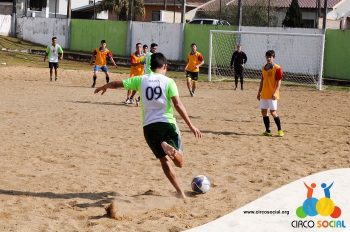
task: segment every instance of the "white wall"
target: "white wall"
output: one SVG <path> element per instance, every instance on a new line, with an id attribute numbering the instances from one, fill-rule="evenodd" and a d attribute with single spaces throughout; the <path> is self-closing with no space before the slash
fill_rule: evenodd
<path id="1" fill-rule="evenodd" d="M 69 42 L 68 38 L 69 34 L 68 19 L 42 18 L 17 18 L 17 34 L 18 38 L 40 44 L 45 45 L 50 44 L 52 36 L 56 36 L 59 44 L 64 48 L 69 48 Z"/>
<path id="2" fill-rule="evenodd" d="M 2 35 L 9 36 L 11 33 L 11 27 L 12 19 L 11 15 L 0 15 L 0 35 Z"/>
<path id="3" fill-rule="evenodd" d="M 155 23 L 144 22 L 132 22 L 131 27 L 131 31 L 130 36 L 131 40 L 130 49 L 130 54 L 135 51 L 135 45 L 139 42 L 143 44 L 147 44 L 150 49 L 150 44 L 154 42 L 158 44 L 158 52 L 162 52 L 169 60 L 182 60 L 183 27 L 182 24 Z"/>

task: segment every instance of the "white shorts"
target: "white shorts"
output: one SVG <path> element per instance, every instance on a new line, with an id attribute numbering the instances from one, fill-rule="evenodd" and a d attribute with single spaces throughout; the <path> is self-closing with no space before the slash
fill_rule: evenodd
<path id="1" fill-rule="evenodd" d="M 260 108 L 263 109 L 277 110 L 277 100 L 269 99 L 260 99 Z"/>

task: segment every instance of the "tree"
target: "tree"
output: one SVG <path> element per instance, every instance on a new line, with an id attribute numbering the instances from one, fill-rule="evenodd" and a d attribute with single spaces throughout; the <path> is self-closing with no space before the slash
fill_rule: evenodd
<path id="1" fill-rule="evenodd" d="M 302 27 L 303 23 L 302 22 L 302 15 L 298 1 L 299 0 L 292 0 L 291 4 L 286 13 L 285 19 L 283 21 L 282 25 L 286 27 Z"/>
<path id="2" fill-rule="evenodd" d="M 118 20 L 126 20 L 128 19 L 129 1 L 133 1 L 133 18 L 137 17 L 135 16 L 144 17 L 145 13 L 145 9 L 144 7 L 143 0 L 102 0 L 101 2 L 101 6 L 103 10 L 108 10 L 116 14 Z"/>

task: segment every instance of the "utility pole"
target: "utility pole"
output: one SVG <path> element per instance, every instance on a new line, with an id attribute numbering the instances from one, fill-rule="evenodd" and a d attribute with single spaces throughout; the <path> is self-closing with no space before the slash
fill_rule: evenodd
<path id="1" fill-rule="evenodd" d="M 94 13 L 93 18 L 95 21 L 96 17 L 96 4 L 95 0 L 94 0 L 93 5 L 93 15 Z"/>
<path id="2" fill-rule="evenodd" d="M 268 15 L 268 27 L 270 27 L 270 0 L 268 0 L 268 13 L 267 11 Z"/>
<path id="3" fill-rule="evenodd" d="M 55 19 L 57 16 L 57 0 L 55 0 Z"/>
<path id="4" fill-rule="evenodd" d="M 238 12 L 237 17 L 238 27 L 238 31 L 242 30 L 241 29 L 242 23 L 242 0 L 238 0 Z"/>
<path id="5" fill-rule="evenodd" d="M 185 19 L 186 9 L 186 0 L 182 0 L 182 12 L 181 23 L 185 23 Z"/>
<path id="6" fill-rule="evenodd" d="M 71 0 L 68 0 L 67 3 L 67 18 L 70 19 L 71 19 Z"/>
<path id="7" fill-rule="evenodd" d="M 321 16 L 321 0 L 316 0 L 316 27 L 314 28 L 319 28 L 319 21 L 321 20 L 319 20 Z"/>
<path id="8" fill-rule="evenodd" d="M 327 15 L 327 11 L 328 3 L 327 5 L 328 1 L 326 0 L 324 0 L 324 5 L 323 20 L 323 27 L 322 27 L 324 31 L 326 28 Z"/>
<path id="9" fill-rule="evenodd" d="M 220 0 L 219 5 L 219 24 L 221 20 L 221 15 L 222 11 L 221 13 L 222 5 L 222 0 Z"/>
<path id="10" fill-rule="evenodd" d="M 12 33 L 13 37 L 16 37 L 16 20 L 17 14 L 16 16 L 17 11 L 16 4 L 16 0 L 13 0 L 13 4 L 12 19 Z"/>

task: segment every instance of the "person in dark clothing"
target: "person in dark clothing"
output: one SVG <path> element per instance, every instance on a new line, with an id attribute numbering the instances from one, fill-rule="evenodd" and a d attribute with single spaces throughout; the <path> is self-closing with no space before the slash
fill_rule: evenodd
<path id="1" fill-rule="evenodd" d="M 235 78 L 235 86 L 234 90 L 238 89 L 237 88 L 238 82 L 238 77 L 240 78 L 241 90 L 243 90 L 243 79 L 244 65 L 247 61 L 247 55 L 241 50 L 241 46 L 239 43 L 236 47 L 236 51 L 233 53 L 230 64 L 231 68 L 233 67 L 234 68 Z"/>

